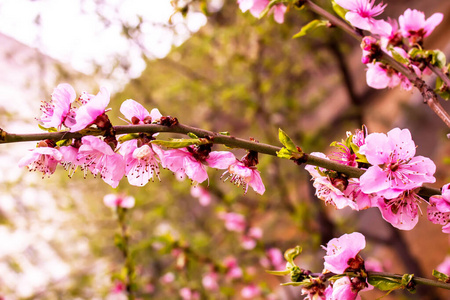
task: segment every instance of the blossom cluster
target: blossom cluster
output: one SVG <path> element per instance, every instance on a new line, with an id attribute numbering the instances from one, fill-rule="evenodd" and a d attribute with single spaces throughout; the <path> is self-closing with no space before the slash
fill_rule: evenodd
<path id="1" fill-rule="evenodd" d="M 345 234 L 338 238 L 334 238 L 328 242 L 326 247 L 322 247 L 327 251 L 324 257 L 324 268 L 323 272 L 319 274 L 315 274 L 308 270 L 302 269 L 295 264 L 294 259 L 302 252 L 300 247 L 286 251 L 284 256 L 287 261 L 286 269 L 283 271 L 268 271 L 275 275 L 290 275 L 292 281 L 284 284 L 287 285 L 302 285 L 302 295 L 306 295 L 304 299 L 325 300 L 334 300 L 341 299 L 352 300 L 359 299 L 359 292 L 373 288 L 367 283 L 367 272 L 364 259 L 359 255 L 360 251 L 364 249 L 366 245 L 365 237 L 361 233 L 355 232 L 350 234 Z"/>
<path id="2" fill-rule="evenodd" d="M 378 89 L 391 88 L 401 84 L 402 89 L 409 90 L 412 88 L 412 84 L 408 78 L 388 65 L 379 60 L 381 51 L 389 54 L 402 63 L 419 77 L 423 75 L 429 75 L 431 72 L 427 65 L 427 57 L 421 54 L 416 55 L 423 50 L 423 40 L 431 34 L 435 27 L 439 25 L 443 19 L 443 14 L 437 12 L 427 19 L 422 11 L 408 9 L 399 17 L 398 21 L 394 19 L 383 20 L 374 18 L 383 12 L 386 5 L 380 4 L 375 5 L 375 0 L 336 0 L 335 2 L 347 11 L 344 18 L 353 26 L 359 29 L 369 32 L 371 35 L 364 37 L 361 45 L 363 52 L 362 61 L 367 67 L 366 79 L 369 86 Z"/>
<path id="3" fill-rule="evenodd" d="M 339 209 L 349 206 L 352 210 L 361 210 L 376 206 L 382 214 L 383 218 L 397 228 L 405 230 L 410 230 L 417 224 L 419 215 L 419 203 L 422 199 L 417 193 L 417 188 L 421 187 L 423 183 L 431 183 L 435 182 L 434 174 L 437 166 L 429 158 L 421 156 L 415 156 L 416 150 L 415 144 L 408 129 L 394 128 L 386 134 L 380 133 L 367 134 L 366 130 L 358 130 L 355 134 L 347 133 L 347 141 L 333 144 L 338 150 L 331 155 L 333 160 L 343 164 L 367 170 L 360 178 L 349 178 L 339 173 L 308 165 L 306 168 L 313 177 L 317 197 Z M 311 153 L 313 155 L 329 159 L 324 153 Z"/>
<path id="4" fill-rule="evenodd" d="M 74 89 L 68 84 L 63 83 L 57 86 L 51 96 L 51 101 L 44 103 L 41 108 L 42 112 L 40 119 L 41 126 L 51 131 L 60 130 L 66 128 L 71 132 L 94 128 L 104 131 L 103 139 L 90 135 L 86 135 L 81 138 L 60 141 L 46 140 L 39 142 L 36 148 L 31 151 L 18 162 L 20 167 L 27 166 L 30 170 L 39 171 L 48 176 L 54 173 L 57 165 L 61 165 L 68 170 L 70 178 L 79 167 L 83 171 L 85 176 L 90 172 L 95 176 L 99 176 L 108 184 L 115 188 L 125 175 L 130 184 L 136 186 L 143 186 L 156 177 L 159 178 L 160 167 L 166 168 L 175 173 L 187 176 L 195 183 L 202 183 L 208 179 L 207 167 L 225 170 L 224 177 L 239 186 L 243 186 L 246 193 L 250 185 L 258 194 L 263 194 L 265 190 L 260 174 L 256 167 L 258 162 L 257 153 L 251 151 L 240 160 L 228 151 L 211 151 L 212 144 L 191 145 L 181 148 L 165 150 L 151 142 L 155 138 L 149 134 L 142 133 L 122 141 L 116 139 L 115 131 L 106 113 L 110 98 L 109 91 L 103 87 L 97 95 L 92 95 L 84 92 L 77 98 Z M 131 125 L 156 124 L 170 126 L 177 122 L 175 118 L 162 116 L 158 109 L 154 109 L 150 112 L 137 102 L 129 98 L 121 104 L 120 111 Z"/>

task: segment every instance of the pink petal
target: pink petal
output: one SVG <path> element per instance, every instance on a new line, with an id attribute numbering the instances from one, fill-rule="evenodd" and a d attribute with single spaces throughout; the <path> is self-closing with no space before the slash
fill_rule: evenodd
<path id="1" fill-rule="evenodd" d="M 435 28 L 436 27 L 442 22 L 443 18 L 443 14 L 441 13 L 436 13 L 434 14 L 426 20 L 424 28 L 425 33 L 426 32 L 424 36 L 425 37 L 429 36 Z"/>
<path id="2" fill-rule="evenodd" d="M 135 117 L 142 121 L 151 114 L 139 103 L 134 100 L 130 99 L 129 99 L 127 100 L 126 100 L 121 104 L 120 111 L 127 119 L 131 121 L 133 117 Z"/>
<path id="3" fill-rule="evenodd" d="M 236 159 L 233 153 L 226 151 L 213 151 L 212 153 L 211 151 L 206 161 L 209 167 L 219 169 L 227 169 L 230 165 L 236 161 Z"/>
<path id="4" fill-rule="evenodd" d="M 200 183 L 208 179 L 208 176 L 204 166 L 202 163 L 190 157 L 185 157 L 183 161 L 184 170 L 186 174 L 189 178 L 195 182 Z"/>

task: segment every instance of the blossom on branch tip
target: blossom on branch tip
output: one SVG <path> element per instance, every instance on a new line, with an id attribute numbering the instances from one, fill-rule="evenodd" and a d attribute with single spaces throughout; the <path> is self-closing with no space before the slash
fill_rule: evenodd
<path id="1" fill-rule="evenodd" d="M 325 257 L 324 255 L 324 265 L 325 269 L 336 274 L 340 274 L 344 273 L 349 266 L 350 260 L 355 258 L 361 250 L 365 248 L 366 244 L 364 235 L 357 232 L 349 234 L 345 234 L 338 238 L 335 238 L 329 241 L 326 248 L 324 248 L 327 252 Z"/>
<path id="2" fill-rule="evenodd" d="M 255 168 L 258 163 L 258 156 L 257 152 L 250 151 L 240 160 L 235 159 L 235 161 L 229 165 L 228 170 L 223 173 L 222 177 L 228 174 L 224 181 L 228 180 L 238 186 L 244 186 L 244 193 L 247 193 L 249 184 L 255 192 L 261 195 L 265 192 L 265 187 L 260 176 L 260 172 Z"/>
<path id="3" fill-rule="evenodd" d="M 334 0 L 338 5 L 348 10 L 344 18 L 351 23 L 355 27 L 372 32 L 374 34 L 380 34 L 387 31 L 391 30 L 391 25 L 383 20 L 375 20 L 373 17 L 380 15 L 383 12 L 386 5 L 380 4 L 374 6 L 376 0 Z"/>
<path id="4" fill-rule="evenodd" d="M 76 112 L 75 120 L 75 124 L 71 128 L 70 132 L 75 132 L 83 129 L 94 123 L 98 117 L 104 114 L 107 106 L 110 100 L 110 95 L 108 90 L 104 87 L 102 87 L 99 92 L 94 98 L 90 100 L 85 104 L 78 108 Z"/>
<path id="5" fill-rule="evenodd" d="M 135 201 L 134 197 L 130 196 L 119 195 L 113 194 L 108 194 L 104 196 L 103 200 L 105 205 L 109 207 L 114 208 L 120 207 L 129 209 L 134 207 L 135 203 Z"/>
<path id="6" fill-rule="evenodd" d="M 404 129 L 394 128 L 386 134 L 380 133 L 375 133 L 369 134 L 366 138 L 366 143 L 360 147 L 360 152 L 366 156 L 368 162 L 372 165 L 360 178 L 361 190 L 367 194 L 376 193 L 380 196 L 390 199 L 396 198 L 405 191 L 419 187 L 424 183 L 431 183 L 435 182 L 434 174 L 436 170 L 435 164 L 428 158 L 421 156 L 415 156 L 416 148 L 414 142 L 408 129 Z"/>
<path id="7" fill-rule="evenodd" d="M 142 124 L 149 124 L 153 122 L 159 121 L 162 116 L 158 109 L 154 109 L 149 113 L 147 109 L 146 109 L 139 103 L 132 99 L 128 99 L 121 104 L 120 111 L 133 125 Z"/>
<path id="8" fill-rule="evenodd" d="M 48 128 L 60 128 L 62 124 L 64 124 L 71 111 L 71 105 L 76 99 L 76 95 L 75 91 L 72 86 L 66 83 L 58 85 L 54 90 L 51 96 L 51 102 L 44 102 L 41 106 L 42 115 L 40 119 L 43 127 Z"/>
<path id="9" fill-rule="evenodd" d="M 60 151 L 52 147 L 42 146 L 31 150 L 19 161 L 18 166 L 21 167 L 27 166 L 30 171 L 39 171 L 43 173 L 43 176 L 50 175 L 54 173 L 59 162 L 62 160 L 63 156 Z M 45 142 L 41 142 L 40 144 L 45 144 Z"/>
<path id="10" fill-rule="evenodd" d="M 415 43 L 421 43 L 424 37 L 429 36 L 435 28 L 437 26 L 442 22 L 443 18 L 443 13 L 434 13 L 432 16 L 425 20 L 425 16 L 423 12 L 414 9 L 412 10 L 408 8 L 399 18 L 399 23 L 401 32 L 403 36 L 409 38 L 410 42 Z"/>

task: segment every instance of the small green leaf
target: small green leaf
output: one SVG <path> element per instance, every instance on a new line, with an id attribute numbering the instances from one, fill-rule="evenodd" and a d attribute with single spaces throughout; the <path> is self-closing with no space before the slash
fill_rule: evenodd
<path id="1" fill-rule="evenodd" d="M 190 132 L 186 134 L 188 135 L 188 136 L 193 139 L 198 139 L 198 136 L 193 133 Z"/>
<path id="2" fill-rule="evenodd" d="M 118 138 L 118 142 L 120 143 L 124 143 L 124 142 L 139 138 L 139 134 L 135 133 L 131 133 L 131 134 L 124 135 Z"/>
<path id="3" fill-rule="evenodd" d="M 302 248 L 299 246 L 294 247 L 296 248 L 291 248 L 285 251 L 284 256 L 285 260 L 291 264 L 292 266 L 296 266 L 293 260 L 302 252 Z"/>
<path id="4" fill-rule="evenodd" d="M 62 140 L 58 141 L 57 140 L 56 145 L 60 147 L 63 146 L 69 146 L 72 142 L 72 140 L 70 139 L 66 139 Z"/>
<path id="5" fill-rule="evenodd" d="M 292 155 L 292 152 L 287 149 L 283 147 L 280 151 L 276 152 L 277 153 L 277 157 L 289 159 L 291 159 Z"/>
<path id="6" fill-rule="evenodd" d="M 389 48 L 389 49 L 392 54 L 393 58 L 397 61 L 403 64 L 409 64 L 409 60 L 406 58 L 405 58 L 392 47 Z"/>
<path id="7" fill-rule="evenodd" d="M 266 273 L 268 273 L 272 275 L 280 276 L 284 276 L 290 274 L 290 270 L 275 271 L 267 270 L 266 269 Z"/>
<path id="8" fill-rule="evenodd" d="M 296 147 L 289 136 L 281 129 L 279 129 L 279 138 L 280 142 L 284 145 L 286 149 L 294 152 L 298 152 Z"/>
<path id="9" fill-rule="evenodd" d="M 447 86 L 445 84 L 441 78 L 437 76 L 436 81 L 435 92 L 439 95 L 445 100 L 449 100 L 450 98 L 450 88 Z"/>
<path id="10" fill-rule="evenodd" d="M 408 53 L 411 58 L 414 58 L 418 56 L 422 56 L 424 55 L 424 51 L 422 49 L 416 48 L 412 48 Z"/>
<path id="11" fill-rule="evenodd" d="M 449 282 L 449 278 L 450 278 L 447 274 L 442 273 L 436 270 L 433 270 L 432 272 L 432 276 L 436 278 L 438 280 L 444 282 Z"/>
<path id="12" fill-rule="evenodd" d="M 432 53 L 432 58 L 431 63 L 439 68 L 444 68 L 446 64 L 446 58 L 445 54 L 441 51 L 437 50 L 433 50 Z"/>
<path id="13" fill-rule="evenodd" d="M 43 127 L 41 124 L 38 124 L 39 128 L 45 131 L 50 132 L 56 132 L 59 131 L 55 128 L 54 127 L 48 128 Z"/>
<path id="14" fill-rule="evenodd" d="M 345 20 L 345 16 L 347 12 L 347 10 L 338 5 L 334 0 L 332 0 L 331 3 L 332 3 L 332 7 L 336 14 L 340 17 Z"/>
<path id="15" fill-rule="evenodd" d="M 224 132 L 219 132 L 219 134 L 223 135 L 230 136 L 230 133 L 227 131 L 222 131 Z"/>
<path id="16" fill-rule="evenodd" d="M 390 278 L 379 276 L 373 275 L 368 277 L 368 283 L 369 283 L 375 287 L 382 291 L 389 291 L 403 288 L 403 286 L 401 280 Z"/>
<path id="17" fill-rule="evenodd" d="M 283 283 L 280 285 L 285 286 L 299 286 L 307 284 L 303 282 L 286 282 L 288 283 Z"/>
<path id="18" fill-rule="evenodd" d="M 192 145 L 201 145 L 210 143 L 211 142 L 206 139 L 202 138 L 198 139 L 173 139 L 169 141 L 163 140 L 155 140 L 151 141 L 151 143 L 169 148 L 181 148 L 186 147 Z"/>
<path id="19" fill-rule="evenodd" d="M 303 36 L 307 34 L 320 27 L 324 26 L 328 24 L 328 21 L 324 20 L 314 20 L 310 22 L 302 27 L 300 31 L 291 38 L 298 38 Z"/>

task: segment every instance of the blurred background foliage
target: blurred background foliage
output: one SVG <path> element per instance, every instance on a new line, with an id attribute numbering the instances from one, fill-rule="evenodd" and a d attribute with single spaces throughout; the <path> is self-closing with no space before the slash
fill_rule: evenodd
<path id="1" fill-rule="evenodd" d="M 241 288 L 254 283 L 262 289 L 261 299 L 300 299 L 300 288 L 280 287 L 280 279 L 264 273 L 267 268 L 260 263 L 269 248 L 287 249 L 300 244 L 304 250 L 298 261 L 301 267 L 321 272 L 323 251 L 320 247 L 330 239 L 352 231 L 359 231 L 366 235 L 369 244 L 362 256 L 375 258 L 390 272 L 406 272 L 429 277 L 431 270 L 444 259 L 448 248 L 448 238 L 422 216 L 418 227 L 409 232 L 399 232 L 384 222 L 376 208 L 357 213 L 346 209 L 338 211 L 315 198 L 308 174 L 304 169 L 288 161 L 260 155 L 259 169 L 267 192 L 261 197 L 249 189 L 248 193 L 224 180 L 221 171 L 209 170 L 209 181 L 201 185 L 208 190 L 212 198 L 211 205 L 204 206 L 190 193 L 192 185 L 189 179 L 181 180 L 166 170 L 161 170 L 160 179 L 141 188 L 130 186 L 124 178 L 115 192 L 100 179 L 84 178 L 82 172 L 77 172 L 70 181 L 61 169 L 48 180 L 25 175 L 3 185 L 17 206 L 22 201 L 25 190 L 39 199 L 37 206 L 54 206 L 56 210 L 44 219 L 25 208 L 25 228 L 34 227 L 39 233 L 47 221 L 51 232 L 46 241 L 69 269 L 64 275 L 49 281 L 29 294 L 28 299 L 96 299 L 110 296 L 115 284 L 124 277 L 124 259 L 113 243 L 118 227 L 115 214 L 102 204 L 103 196 L 110 192 L 135 196 L 136 206 L 127 213 L 131 252 L 136 266 L 136 293 L 140 299 L 180 299 L 179 290 L 186 287 L 199 293 L 202 299 L 242 299 Z M 358 43 L 334 28 L 321 28 L 309 36 L 293 40 L 292 36 L 305 24 L 317 17 L 305 10 L 287 12 L 284 25 L 276 24 L 270 16 L 261 20 L 240 12 L 235 1 L 224 1 L 220 9 L 209 14 L 207 24 L 180 46 L 174 47 L 167 57 L 157 60 L 151 59 L 142 51 L 147 66 L 140 77 L 133 79 L 112 97 L 110 117 L 115 125 L 123 124 L 119 108 L 123 101 L 130 98 L 140 102 L 148 109 L 157 108 L 165 115 L 176 116 L 181 123 L 214 131 L 227 131 L 234 136 L 277 145 L 278 128 L 282 128 L 305 152 L 322 151 L 330 153 L 328 146 L 332 141 L 345 138 L 345 133 L 367 124 L 370 132 L 379 131 L 385 132 L 396 126 L 410 128 L 420 154 L 430 156 L 439 166 L 437 187 L 449 181 L 449 143 L 444 139 L 445 127 L 421 102 L 419 94 L 396 90 L 376 91 L 366 86 Z M 219 216 L 221 212 L 236 212 L 244 215 L 249 226 L 261 227 L 263 235 L 253 250 L 245 250 L 241 244 L 242 234 L 225 230 L 224 222 Z M 426 5 L 415 1 L 388 1 L 387 15 L 398 16 L 408 5 L 425 11 L 427 15 L 438 10 L 449 16 L 450 6 L 433 0 Z M 450 294 L 429 289 L 420 289 L 416 296 L 396 291 L 384 299 L 447 299 Z M 223 260 L 234 256 L 245 275 L 235 280 L 226 279 Z M 202 278 L 214 268 L 219 274 L 219 291 L 208 291 L 202 284 Z M 442 23 L 434 34 L 433 46 L 448 50 L 448 40 L 444 39 L 448 26 Z M 21 264 L 33 254 L 27 254 L 26 259 L 12 255 L 1 257 L 17 273 L 21 272 Z M 13 280 L 0 279 L 0 291 L 15 300 Z M 1 225 L 11 230 L 18 227 L 15 214 L 5 214 Z M 124 25 L 124 34 L 139 44 L 139 25 L 131 28 Z M 55 82 L 75 80 L 70 73 L 61 72 Z M 375 299 L 383 294 L 374 292 L 361 296 L 365 299 Z M 93 93 L 98 89 L 93 82 L 79 85 L 91 88 Z M 192 10 L 201 10 L 201 1 L 188 7 Z M 239 158 L 246 153 L 240 150 L 232 150 Z M 174 281 L 167 280 L 169 272 L 174 275 Z M 36 191 L 47 191 L 40 198 Z M 214 150 L 228 150 L 216 145 Z M 174 135 L 160 134 L 164 139 Z"/>

